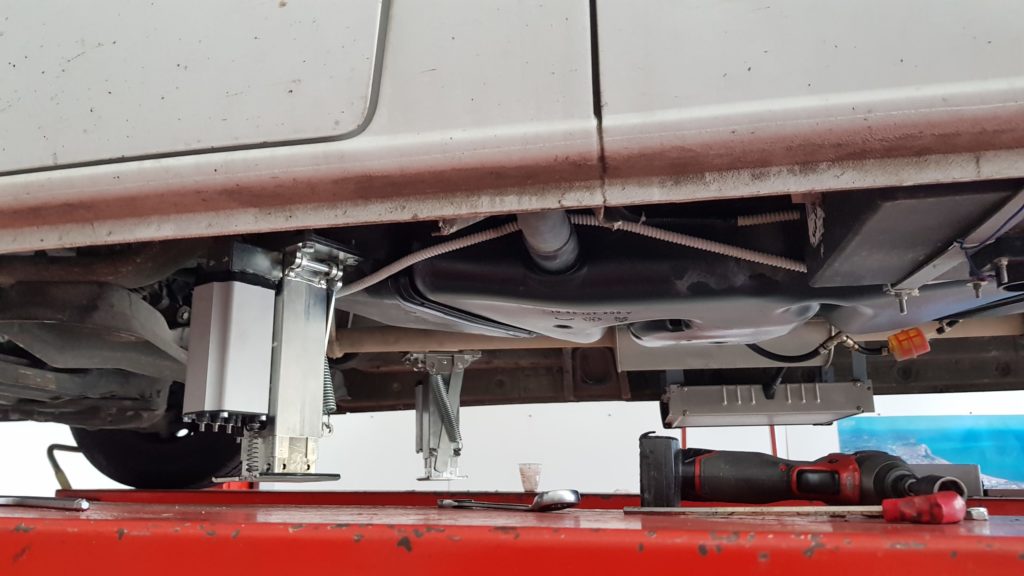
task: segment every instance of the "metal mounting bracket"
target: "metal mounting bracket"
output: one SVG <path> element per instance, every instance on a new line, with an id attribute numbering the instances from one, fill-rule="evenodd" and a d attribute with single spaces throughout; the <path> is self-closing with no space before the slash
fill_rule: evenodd
<path id="1" fill-rule="evenodd" d="M 429 375 L 427 383 L 416 388 L 416 451 L 424 458 L 424 475 L 418 480 L 448 480 L 465 478 L 459 471 L 458 460 L 462 450 L 462 440 L 459 422 L 459 405 L 465 369 L 480 356 L 480 352 L 464 352 L 453 354 L 417 353 L 406 355 L 405 362 L 415 370 L 425 372 Z"/>

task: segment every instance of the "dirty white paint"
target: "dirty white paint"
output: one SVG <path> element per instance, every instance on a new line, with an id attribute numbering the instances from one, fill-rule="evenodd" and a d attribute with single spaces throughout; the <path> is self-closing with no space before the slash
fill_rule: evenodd
<path id="1" fill-rule="evenodd" d="M 710 0 L 633 2 L 608 0 L 598 2 L 602 127 L 593 114 L 589 8 L 586 2 L 482 2 L 394 0 L 389 7 L 376 112 L 365 131 L 345 140 L 114 163 L 0 177 L 0 253 L 41 248 L 439 218 L 568 207 L 635 204 L 1024 177 L 1024 59 L 1019 58 L 1021 4 L 1008 0 L 935 4 L 924 0 L 724 2 Z M 255 116 L 219 95 L 210 106 L 241 115 L 230 131 L 174 136 L 156 148 L 330 134 L 351 125 L 320 124 L 332 102 L 362 110 L 361 99 L 328 99 L 329 85 L 305 109 L 261 109 L 260 131 L 244 121 Z M 109 138 L 153 143 L 167 136 L 146 114 L 125 137 L 123 121 L 94 124 L 116 136 L 73 134 L 83 119 L 66 115 L 67 96 L 58 96 L 61 114 L 45 114 L 55 87 L 26 77 L 18 90 L 42 89 L 33 108 L 22 109 L 17 122 L 36 122 L 42 135 L 94 157 L 136 153 L 107 147 Z M 316 3 L 270 2 L 230 15 L 266 28 L 283 54 L 338 39 L 289 34 L 287 11 L 321 10 Z M 1 164 L 28 166 L 54 150 L 34 144 L 23 152 L 11 131 L 0 130 Z M 354 73 L 365 97 L 364 67 L 338 51 L 337 67 L 320 80 L 331 83 Z M 187 27 L 193 17 L 184 4 L 174 3 L 178 10 L 166 19 L 167 30 Z M 214 118 L 203 103 L 181 101 L 197 125 Z M 86 95 L 104 80 L 100 68 L 78 83 Z M 71 62 L 78 68 L 103 52 L 90 52 Z M 276 74 L 281 61 L 273 57 L 260 64 Z M 16 77 L 0 67 L 0 82 L 5 88 Z M 331 3 L 325 14 L 348 9 L 355 4 Z M 153 90 L 167 82 L 162 77 L 146 80 Z M 18 2 L 19 10 L 51 2 Z M 59 164 L 76 157 L 58 153 Z"/>
<path id="2" fill-rule="evenodd" d="M 13 0 L 5 2 L 0 31 L 0 172 L 138 156 L 301 139 L 339 136 L 356 130 L 367 116 L 382 0 L 304 0 L 300 2 L 227 0 L 209 3 L 173 0 L 70 2 L 54 0 Z"/>
<path id="3" fill-rule="evenodd" d="M 611 173 L 630 172 L 637 156 L 660 156 L 736 165 L 753 156 L 783 155 L 795 160 L 805 142 L 819 140 L 837 148 L 824 152 L 835 158 L 882 141 L 890 147 L 915 134 L 909 126 L 938 134 L 945 124 L 957 124 L 953 134 L 977 132 L 1019 122 L 1024 108 L 1024 61 L 1018 56 L 1024 46 L 1018 22 L 1024 18 L 1024 4 L 1011 0 L 979 0 L 968 3 L 936 3 L 929 0 L 871 0 L 857 1 L 786 0 L 779 2 L 699 0 L 656 0 L 640 4 L 619 0 L 599 0 L 598 7 L 605 152 Z"/>

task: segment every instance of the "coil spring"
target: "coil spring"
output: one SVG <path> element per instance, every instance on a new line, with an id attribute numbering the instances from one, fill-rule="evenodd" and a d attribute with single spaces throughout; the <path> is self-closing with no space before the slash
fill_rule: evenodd
<path id="1" fill-rule="evenodd" d="M 323 369 L 323 415 L 329 415 L 334 414 L 337 410 L 337 405 L 330 366 L 328 358 L 325 355 Z"/>
<path id="2" fill-rule="evenodd" d="M 438 374 L 434 374 L 430 376 L 430 382 L 433 394 L 437 402 L 440 412 L 441 419 L 449 440 L 455 445 L 457 450 L 461 449 L 462 443 L 461 432 L 448 396 L 447 385 L 443 376 Z"/>
<path id="3" fill-rule="evenodd" d="M 253 478 L 257 477 L 260 473 L 261 439 L 257 436 L 255 431 L 248 431 L 246 434 L 246 448 L 244 458 L 246 475 Z"/>

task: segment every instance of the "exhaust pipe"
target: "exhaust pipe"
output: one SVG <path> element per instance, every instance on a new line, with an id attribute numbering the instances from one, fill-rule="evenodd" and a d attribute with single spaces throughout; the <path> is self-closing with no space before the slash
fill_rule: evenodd
<path id="1" fill-rule="evenodd" d="M 554 274 L 566 273 L 576 264 L 579 254 L 579 244 L 573 227 L 564 211 L 548 211 L 546 212 L 525 213 L 517 216 L 518 223 L 523 235 L 528 250 L 533 260 L 542 270 Z"/>

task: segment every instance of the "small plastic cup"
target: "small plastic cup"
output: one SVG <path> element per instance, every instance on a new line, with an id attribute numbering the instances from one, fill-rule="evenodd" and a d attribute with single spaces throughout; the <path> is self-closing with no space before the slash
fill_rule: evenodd
<path id="1" fill-rule="evenodd" d="M 537 492 L 539 487 L 541 470 L 541 464 L 537 463 L 519 463 L 519 471 L 523 489 L 526 492 Z"/>

